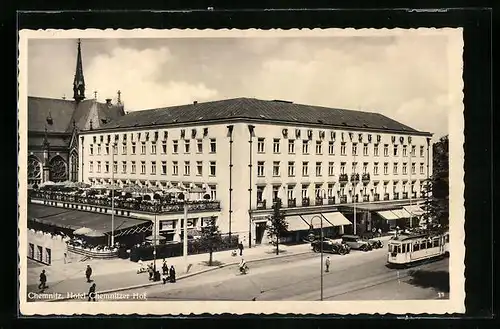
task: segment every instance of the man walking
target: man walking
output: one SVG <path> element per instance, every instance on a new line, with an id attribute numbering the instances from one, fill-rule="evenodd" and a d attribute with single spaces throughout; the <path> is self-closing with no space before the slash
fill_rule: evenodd
<path id="1" fill-rule="evenodd" d="M 40 275 L 40 283 L 38 287 L 38 289 L 41 289 L 42 291 L 46 288 L 47 288 L 46 284 L 47 280 L 46 273 L 45 275 L 45 270 L 42 270 L 42 271 Z"/>
<path id="2" fill-rule="evenodd" d="M 240 256 L 242 256 L 243 250 L 244 247 L 242 242 L 240 241 L 238 245 L 238 248 L 240 252 Z"/>
<path id="3" fill-rule="evenodd" d="M 89 264 L 88 266 L 87 264 L 87 268 L 85 273 L 88 284 L 89 283 L 91 282 L 92 269 Z"/>
<path id="4" fill-rule="evenodd" d="M 95 294 L 96 289 L 96 285 L 94 282 L 89 289 L 88 296 L 88 301 L 96 301 L 96 292 Z"/>
<path id="5" fill-rule="evenodd" d="M 325 264 L 325 268 L 326 266 L 325 272 L 329 272 L 330 261 L 330 257 L 328 256 L 326 259 Z"/>

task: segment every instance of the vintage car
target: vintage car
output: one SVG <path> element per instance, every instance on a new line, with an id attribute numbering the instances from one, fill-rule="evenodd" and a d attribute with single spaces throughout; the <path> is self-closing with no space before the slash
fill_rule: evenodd
<path id="1" fill-rule="evenodd" d="M 311 246 L 314 252 L 320 252 L 322 247 L 323 251 L 323 252 L 334 253 L 342 255 L 348 254 L 350 251 L 350 247 L 347 245 L 342 243 L 336 242 L 328 238 L 324 238 L 323 241 L 322 246 L 320 239 L 317 239 L 311 242 Z"/>
<path id="2" fill-rule="evenodd" d="M 352 249 L 364 251 L 371 251 L 373 248 L 371 244 L 367 241 L 356 235 L 343 235 L 342 238 L 342 243 L 347 245 Z"/>
<path id="3" fill-rule="evenodd" d="M 374 249 L 384 248 L 383 247 L 384 245 L 382 241 L 377 239 L 369 239 L 368 242 L 372 247 Z"/>

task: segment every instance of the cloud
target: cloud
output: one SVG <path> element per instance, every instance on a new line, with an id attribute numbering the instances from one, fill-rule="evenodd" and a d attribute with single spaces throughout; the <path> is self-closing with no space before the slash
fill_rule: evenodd
<path id="1" fill-rule="evenodd" d="M 98 99 L 103 100 L 108 97 L 115 98 L 118 88 L 121 92 L 123 101 L 127 111 L 131 111 L 187 103 L 197 100 L 201 101 L 211 99 L 217 96 L 217 91 L 209 88 L 201 82 L 194 84 L 181 81 L 165 81 L 162 75 L 168 75 L 168 70 L 165 70 L 166 64 L 172 59 L 172 55 L 167 47 L 156 49 L 148 49 L 140 50 L 129 48 L 115 48 L 110 54 L 95 56 L 84 69 L 88 88 L 94 88 L 88 91 L 98 90 Z"/>

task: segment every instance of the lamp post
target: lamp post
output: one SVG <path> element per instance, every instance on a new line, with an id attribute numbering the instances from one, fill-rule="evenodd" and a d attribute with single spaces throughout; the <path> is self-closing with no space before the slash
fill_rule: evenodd
<path id="1" fill-rule="evenodd" d="M 311 221 L 310 226 L 313 227 L 313 221 L 316 217 L 320 219 L 320 253 L 321 257 L 320 266 L 320 300 L 323 301 L 323 219 L 320 215 L 316 215 L 311 218 Z"/>
<path id="2" fill-rule="evenodd" d="M 115 170 L 114 163 L 115 144 L 113 141 L 112 148 L 112 156 L 111 163 L 112 167 L 111 180 L 112 195 L 111 206 L 111 213 L 112 211 L 111 218 L 111 247 L 114 247 L 114 215 L 115 211 L 114 210 L 114 168 Z"/>
<path id="3" fill-rule="evenodd" d="M 187 258 L 188 254 L 188 236 L 187 232 L 188 210 L 188 193 L 184 193 L 184 215 L 183 222 L 184 220 L 183 240 L 183 254 L 184 262 L 186 269 L 186 274 L 188 270 L 188 262 Z"/>
<path id="4" fill-rule="evenodd" d="M 153 266 L 153 270 L 156 274 L 156 262 L 157 256 L 156 258 L 157 252 L 158 230 L 157 215 L 160 210 L 161 204 L 154 204 L 154 209 L 153 207 L 154 213 L 154 223 L 153 242 L 153 251 L 154 261 Z"/>

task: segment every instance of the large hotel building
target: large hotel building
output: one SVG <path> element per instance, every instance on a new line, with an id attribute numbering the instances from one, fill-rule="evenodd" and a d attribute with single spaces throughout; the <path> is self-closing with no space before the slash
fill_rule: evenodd
<path id="1" fill-rule="evenodd" d="M 79 161 L 78 180 L 92 184 L 113 183 L 121 185 L 135 183 L 144 186 L 174 187 L 202 191 L 220 203 L 220 208 L 207 213 L 189 213 L 189 226 L 201 227 L 206 217 L 217 217 L 217 224 L 222 232 L 238 235 L 239 239 L 252 246 L 266 241 L 266 224 L 272 212 L 273 201 L 280 197 L 289 226 L 290 240 L 300 240 L 310 227 L 317 228 L 323 222 L 323 227 L 336 233 L 360 232 L 397 225 L 398 220 L 407 220 L 409 214 L 418 213 L 418 205 L 423 196 L 422 185 L 432 172 L 432 148 L 430 144 L 431 133 L 418 131 L 380 114 L 297 104 L 281 100 L 268 101 L 249 98 L 232 99 L 132 112 L 109 123 L 79 132 Z M 179 240 L 183 213 L 160 214 L 156 231 L 170 240 Z"/>

